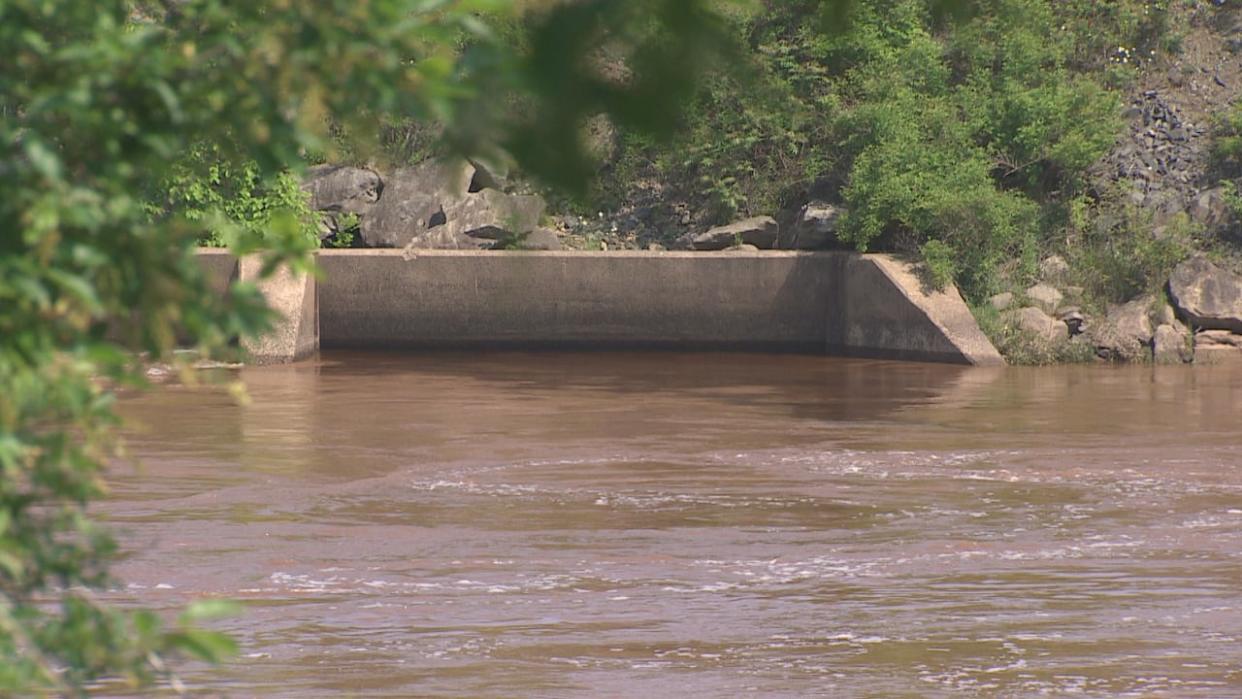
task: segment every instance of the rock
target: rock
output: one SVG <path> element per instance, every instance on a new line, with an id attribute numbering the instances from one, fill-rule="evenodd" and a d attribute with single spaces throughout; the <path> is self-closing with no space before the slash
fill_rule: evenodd
<path id="1" fill-rule="evenodd" d="M 1189 335 L 1170 324 L 1163 324 L 1156 328 L 1153 337 L 1153 357 L 1155 362 L 1163 364 L 1172 364 L 1188 362 L 1193 359 L 1193 351 L 1189 345 Z"/>
<path id="2" fill-rule="evenodd" d="M 1015 295 L 1011 292 L 1004 292 L 994 295 L 989 298 L 989 302 L 992 307 L 998 311 L 1004 311 L 1008 309 L 1013 305 Z"/>
<path id="3" fill-rule="evenodd" d="M 1027 298 L 1036 306 L 1040 308 L 1046 313 L 1050 314 L 1055 313 L 1063 300 L 1063 296 L 1060 291 L 1049 285 L 1044 283 L 1039 283 L 1028 288 L 1024 292 Z"/>
<path id="4" fill-rule="evenodd" d="M 1005 317 L 1007 321 L 1022 331 L 1049 342 L 1064 340 L 1068 338 L 1065 325 L 1050 316 L 1041 309 L 1033 307 L 1025 307 L 1006 313 Z"/>
<path id="5" fill-rule="evenodd" d="M 474 170 L 468 190 L 473 193 L 488 188 L 497 189 L 503 189 L 512 166 L 504 157 L 474 157 L 469 161 Z"/>
<path id="6" fill-rule="evenodd" d="M 1194 363 L 1199 364 L 1214 364 L 1242 362 L 1242 348 L 1223 345 L 1209 345 L 1207 346 L 1196 346 L 1194 352 Z"/>
<path id="7" fill-rule="evenodd" d="M 1107 317 L 1101 324 L 1094 337 L 1097 347 L 1108 358 L 1126 361 L 1133 361 L 1148 358 L 1154 335 L 1154 330 L 1147 312 L 1155 299 L 1150 297 L 1141 297 L 1111 309 Z"/>
<path id="8" fill-rule="evenodd" d="M 1242 278 L 1218 267 L 1201 255 L 1177 265 L 1169 280 L 1169 292 L 1181 315 L 1197 328 L 1227 330 L 1242 334 Z"/>
<path id="9" fill-rule="evenodd" d="M 1227 221 L 1230 215 L 1223 188 L 1215 187 L 1201 193 L 1190 201 L 1187 211 L 1192 220 L 1209 228 L 1219 225 Z"/>
<path id="10" fill-rule="evenodd" d="M 433 229 L 447 224 L 446 209 L 466 196 L 475 170 L 473 166 L 463 161 L 428 161 L 414 167 L 400 169 L 385 178 L 383 191 L 379 199 L 366 213 L 361 222 L 360 236 L 368 247 L 404 247 L 420 236 L 425 242 L 435 239 L 447 242 L 444 235 L 425 236 Z"/>
<path id="11" fill-rule="evenodd" d="M 308 169 L 301 186 L 310 196 L 310 205 L 313 210 L 329 212 L 345 212 L 359 214 L 365 213 L 380 198 L 383 187 L 383 181 L 379 174 L 369 169 L 334 165 L 318 165 Z"/>
<path id="12" fill-rule="evenodd" d="M 443 209 L 446 226 L 452 233 L 490 240 L 501 240 L 528 233 L 537 227 L 546 207 L 544 200 L 536 195 L 512 195 L 493 189 L 487 189 L 477 193 L 469 194 L 453 201 Z"/>
<path id="13" fill-rule="evenodd" d="M 1184 327 L 1177 318 L 1175 310 L 1169 303 L 1165 302 L 1160 305 L 1150 316 L 1154 324 L 1159 325 L 1172 325 L 1178 328 L 1184 329 Z"/>
<path id="14" fill-rule="evenodd" d="M 759 248 L 771 248 L 775 245 L 778 235 L 778 224 L 772 217 L 762 216 L 743 220 L 724 226 L 714 228 L 692 237 L 692 247 L 697 250 L 721 250 L 740 243 L 753 245 Z"/>
<path id="15" fill-rule="evenodd" d="M 821 202 L 810 202 L 801 208 L 787 238 L 781 240 L 780 248 L 810 250 L 828 248 L 836 239 L 836 234 L 841 217 L 846 213 L 844 208 Z"/>
<path id="16" fill-rule="evenodd" d="M 755 252 L 759 251 L 759 248 L 753 245 L 747 244 L 739 244 L 724 249 L 724 252 Z"/>
<path id="17" fill-rule="evenodd" d="M 1042 279 L 1047 282 L 1058 282 L 1063 280 L 1068 273 L 1070 268 L 1068 262 L 1062 257 L 1058 255 L 1052 255 L 1042 261 L 1039 266 L 1040 274 Z"/>
<path id="18" fill-rule="evenodd" d="M 516 242 L 517 249 L 537 251 L 552 251 L 561 250 L 562 246 L 559 237 L 555 231 L 547 228 L 537 228 L 522 236 Z"/>
<path id="19" fill-rule="evenodd" d="M 1229 346 L 1242 348 L 1242 335 L 1223 330 L 1206 330 L 1195 333 L 1194 338 L 1196 347 L 1203 346 Z"/>

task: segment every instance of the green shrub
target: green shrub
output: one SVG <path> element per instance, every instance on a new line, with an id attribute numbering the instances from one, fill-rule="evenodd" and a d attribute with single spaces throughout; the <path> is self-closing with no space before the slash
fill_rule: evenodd
<path id="1" fill-rule="evenodd" d="M 268 177 L 262 176 L 257 163 L 251 161 L 234 164 L 222 159 L 215 148 L 199 147 L 188 158 L 172 167 L 173 175 L 165 182 L 157 203 L 148 207 L 158 216 L 180 217 L 194 224 L 202 224 L 205 232 L 198 242 L 203 246 L 227 247 L 239 233 L 258 239 L 266 239 L 277 226 L 296 231 L 296 235 L 317 245 L 320 216 L 310 208 L 308 194 L 301 189 L 297 176 L 287 171 Z"/>
<path id="2" fill-rule="evenodd" d="M 1124 302 L 1146 293 L 1158 292 L 1175 266 L 1191 254 L 1199 229 L 1183 212 L 1173 216 L 1162 226 L 1155 226 L 1151 211 L 1131 205 L 1123 205 L 1107 200 L 1083 216 L 1079 222 L 1086 226 L 1076 234 L 1067 251 L 1077 284 L 1083 288 L 1085 298 L 1101 309 L 1108 304 Z"/>
<path id="3" fill-rule="evenodd" d="M 938 290 L 943 289 L 953 282 L 957 272 L 957 265 L 954 252 L 945 242 L 937 240 L 932 240 L 924 244 L 921 249 L 924 266 L 929 281 L 932 287 Z"/>
<path id="4" fill-rule="evenodd" d="M 957 22 L 941 23 L 936 3 L 923 0 L 856 0 L 847 16 L 825 16 L 822 4 L 810 0 L 790 0 L 733 16 L 731 31 L 745 50 L 743 59 L 704 84 L 687 115 L 683 135 L 671 144 L 636 140 L 622 134 L 621 156 L 604 173 L 601 187 L 612 204 L 656 179 L 666 198 L 688 202 L 703 226 L 743 215 L 780 213 L 813 195 L 843 203 L 850 212 L 842 223 L 841 238 L 859 248 L 917 251 L 934 240 L 953 252 L 955 280 L 969 298 L 980 299 L 997 288 L 1004 269 L 1029 276 L 1039 253 L 1063 227 L 1063 201 L 1081 190 L 1086 168 L 1110 148 L 1120 128 L 1119 99 L 1100 71 L 1110 66 L 1131 69 L 1170 26 L 1163 3 L 1123 0 L 1105 5 L 1084 0 L 989 0 L 968 4 L 972 14 Z M 1134 54 L 1123 62 L 1114 54 L 1119 46 Z"/>

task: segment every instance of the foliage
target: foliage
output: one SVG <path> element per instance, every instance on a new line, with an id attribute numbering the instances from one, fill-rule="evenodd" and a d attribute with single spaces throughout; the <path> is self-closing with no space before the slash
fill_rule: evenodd
<path id="1" fill-rule="evenodd" d="M 175 165 L 171 176 L 164 184 L 162 205 L 151 207 L 157 217 L 176 215 L 205 229 L 198 244 L 216 247 L 229 247 L 230 236 L 238 234 L 256 240 L 263 240 L 271 231 L 279 229 L 273 222 L 282 218 L 296 222 L 297 235 L 313 245 L 318 244 L 319 214 L 311 209 L 308 196 L 300 187 L 298 177 L 288 169 L 265 177 L 254 161 L 243 161 L 235 166 L 213 156 L 215 148 L 203 146 L 193 150 L 192 156 Z"/>
<path id="2" fill-rule="evenodd" d="M 1194 248 L 1194 240 L 1201 230 L 1183 213 L 1175 214 L 1164 226 L 1155 226 L 1151 212 L 1133 205 L 1107 200 L 1093 207 L 1079 204 L 1071 218 L 1070 234 L 1066 252 L 1077 284 L 1083 288 L 1085 297 L 1099 304 L 1125 302 L 1145 293 L 1157 292 L 1176 265 L 1188 257 Z"/>
<path id="3" fill-rule="evenodd" d="M 1229 178 L 1242 176 L 1242 104 L 1235 104 L 1213 116 L 1211 153 L 1213 169 L 1219 177 Z"/>
<path id="4" fill-rule="evenodd" d="M 945 242 L 938 240 L 930 240 L 922 246 L 921 251 L 927 276 L 931 286 L 936 289 L 943 289 L 952 283 L 957 274 L 957 263 L 954 257 L 954 251 Z"/>
<path id="5" fill-rule="evenodd" d="M 149 611 L 111 609 L 91 591 L 105 586 L 116 544 L 89 516 L 88 506 L 104 494 L 103 466 L 116 455 L 114 390 L 143 385 L 142 361 L 168 360 L 179 335 L 208 356 L 224 349 L 232 337 L 262 332 L 272 318 L 254 284 L 236 284 L 224 294 L 210 294 L 194 255 L 195 241 L 207 237 L 228 243 L 236 254 L 261 253 L 267 274 L 286 264 L 306 269 L 312 242 L 291 179 L 304 154 L 335 155 L 334 129 L 350 135 L 350 148 L 365 159 L 380 121 L 453 124 L 444 134 L 453 145 L 484 151 L 503 140 L 535 172 L 563 182 L 581 172 L 557 164 L 584 162 L 571 125 L 596 112 L 612 112 L 627 128 L 661 130 L 696 70 L 713 55 L 714 16 L 695 0 L 609 0 L 551 5 L 534 18 L 528 53 L 515 56 L 480 18 L 509 8 L 504 0 L 294 0 L 234 3 L 223 0 L 4 0 L 0 7 L 0 187 L 0 452 L 0 695 L 79 695 L 100 678 L 119 678 L 139 686 L 169 672 L 166 656 L 185 654 L 216 660 L 231 649 L 229 640 L 198 628 L 192 613 L 167 628 Z M 615 43 L 636 67 L 632 80 L 607 81 L 582 68 L 600 43 Z M 215 148 L 205 171 L 184 171 L 186 154 L 205 143 Z M 533 95 L 521 115 L 497 108 L 495 95 Z"/>
<path id="6" fill-rule="evenodd" d="M 617 193 L 656 177 L 673 200 L 689 201 L 701 225 L 720 224 L 733 217 L 791 210 L 810 197 L 843 203 L 850 213 L 842 224 L 841 239 L 859 248 L 917 251 L 936 240 L 955 252 L 957 282 L 971 299 L 981 299 L 996 288 L 1003 273 L 1031 274 L 1040 249 L 1049 246 L 1063 225 L 1064 203 L 1083 189 L 1086 168 L 1110 148 L 1120 128 L 1119 99 L 1106 72 L 1143 66 L 1178 26 L 1169 0 L 1098 3 L 1085 0 L 982 0 L 970 3 L 944 3 L 931 0 L 863 0 L 832 6 L 810 0 L 765 3 L 758 11 L 731 14 L 729 25 L 740 59 L 702 84 L 678 138 L 670 145 L 622 136 L 621 165 L 603 172 L 605 201 L 625 199 Z"/>

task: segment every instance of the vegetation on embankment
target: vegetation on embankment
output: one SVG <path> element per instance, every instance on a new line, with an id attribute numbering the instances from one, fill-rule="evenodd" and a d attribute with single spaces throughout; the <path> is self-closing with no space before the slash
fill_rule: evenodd
<path id="1" fill-rule="evenodd" d="M 826 202 L 845 210 L 835 234 L 839 246 L 905 253 L 923 260 L 932 281 L 957 283 L 1000 348 L 1022 364 L 1083 360 L 1100 348 L 1041 343 L 1010 314 L 995 312 L 989 298 L 1012 291 L 1020 303 L 1034 283 L 1050 280 L 1064 295 L 1059 311 L 1086 314 L 1090 325 L 1103 325 L 1111 307 L 1151 293 L 1161 298 L 1173 266 L 1201 251 L 1230 266 L 1239 253 L 1242 112 L 1233 102 L 1242 91 L 1237 62 L 1242 12 L 1223 0 L 990 0 L 956 5 L 914 0 L 860 0 L 847 15 L 824 16 L 814 1 L 770 2 L 757 11 L 735 15 L 731 27 L 747 61 L 727 73 L 717 73 L 701 87 L 676 139 L 659 144 L 621 132 L 612 139 L 597 188 L 598 201 L 621 214 L 603 217 L 609 228 L 595 232 L 625 245 L 670 244 L 685 232 L 752 215 L 771 214 L 786 225 L 807 202 Z M 1040 263 L 1050 258 L 1067 264 L 1049 279 Z M 963 11 L 954 15 L 936 11 L 939 6 Z"/>
<path id="2" fill-rule="evenodd" d="M 1230 266 L 1240 247 L 1242 119 L 1233 104 L 1242 89 L 1235 53 L 1242 47 L 1238 10 L 1227 0 L 978 0 L 858 0 L 850 4 L 789 0 L 721 4 L 717 51 L 726 55 L 687 98 L 684 111 L 648 110 L 627 122 L 625 116 L 573 121 L 598 166 L 588 190 L 567 198 L 561 190 L 544 190 L 552 205 L 546 222 L 571 246 L 612 249 L 683 246 L 688 236 L 748 216 L 771 215 L 785 228 L 795 224 L 803 206 L 824 204 L 844 213 L 835 222 L 834 247 L 902 253 L 922 261 L 933 284 L 956 283 L 999 345 L 1016 361 L 1061 361 L 1094 356 L 1080 347 L 1029 350 L 1029 333 L 1008 313 L 994 318 L 990 297 L 1012 291 L 1020 302 L 1035 282 L 1055 282 L 1065 302 L 1048 313 L 1079 312 L 1103 320 L 1111 307 L 1161 290 L 1175 264 L 1201 251 Z M 453 137 L 463 126 L 392 117 L 369 149 L 357 149 L 355 135 L 340 130 L 335 161 L 365 162 L 386 170 L 411 165 L 463 143 Z M 641 55 L 604 42 L 595 49 L 588 70 L 560 76 L 569 83 L 545 86 L 573 102 L 584 84 L 605 94 L 643 76 L 645 57 L 662 55 L 659 35 L 644 36 L 641 18 L 623 18 L 650 51 Z M 465 115 L 485 123 L 503 123 L 526 108 L 501 88 L 487 109 Z M 520 50 L 533 36 L 520 20 L 503 25 L 497 35 Z M 254 207 L 243 201 L 243 220 L 261 220 L 270 207 Z M 1040 266 L 1051 257 L 1068 265 L 1050 280 Z M 507 178 L 510 191 L 537 188 L 519 175 Z M 262 191 L 272 201 L 288 193 L 277 182 Z M 182 204 L 194 206 L 194 188 L 181 187 Z M 677 129 L 647 129 L 660 116 Z M 350 245 L 348 234 L 327 241 Z"/>

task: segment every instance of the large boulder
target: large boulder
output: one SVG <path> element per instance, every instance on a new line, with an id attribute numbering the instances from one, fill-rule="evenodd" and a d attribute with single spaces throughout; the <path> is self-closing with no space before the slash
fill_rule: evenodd
<path id="1" fill-rule="evenodd" d="M 822 249 L 828 247 L 837 240 L 836 236 L 840 220 L 845 212 L 843 208 L 820 202 L 810 202 L 801 208 L 789 233 L 780 240 L 780 248 L 809 250 Z"/>
<path id="2" fill-rule="evenodd" d="M 1206 227 L 1211 228 L 1226 222 L 1231 214 L 1224 189 L 1220 187 L 1215 187 L 1199 194 L 1192 199 L 1186 209 L 1187 213 L 1193 221 Z"/>
<path id="3" fill-rule="evenodd" d="M 445 223 L 453 233 L 495 241 L 513 238 L 528 233 L 537 227 L 546 207 L 544 200 L 536 195 L 512 195 L 493 189 L 486 189 L 479 192 L 466 195 L 449 203 L 444 209 Z"/>
<path id="4" fill-rule="evenodd" d="M 515 249 L 533 251 L 557 251 L 563 249 L 559 236 L 556 231 L 548 228 L 538 228 L 520 236 L 514 243 Z"/>
<path id="5" fill-rule="evenodd" d="M 1107 316 L 1094 332 L 1094 341 L 1101 354 L 1109 358 L 1125 361 L 1134 361 L 1149 358 L 1155 332 L 1148 313 L 1155 302 L 1153 297 L 1145 296 L 1111 308 Z"/>
<path id="6" fill-rule="evenodd" d="M 379 174 L 369 169 L 336 165 L 319 165 L 309 168 L 302 182 L 302 187 L 310 196 L 310 207 L 318 211 L 363 214 L 380 198 L 384 184 Z"/>
<path id="7" fill-rule="evenodd" d="M 1242 348 L 1242 335 L 1222 330 L 1203 330 L 1194 335 L 1196 347 L 1203 346 L 1225 346 Z"/>
<path id="8" fill-rule="evenodd" d="M 1163 364 L 1172 364 L 1188 362 L 1193 358 L 1193 351 L 1190 346 L 1188 334 L 1183 329 L 1179 329 L 1171 324 L 1161 324 L 1156 328 L 1153 338 L 1153 357 L 1155 362 Z"/>
<path id="9" fill-rule="evenodd" d="M 1050 316 L 1041 309 L 1034 307 L 1024 307 L 1019 309 L 1006 312 L 1003 317 L 1009 323 L 1024 333 L 1038 338 L 1047 342 L 1057 342 L 1069 339 L 1066 325 Z"/>
<path id="10" fill-rule="evenodd" d="M 1049 314 L 1056 313 L 1064 297 L 1062 293 L 1050 285 L 1045 283 L 1040 283 L 1032 286 L 1025 290 L 1025 295 L 1032 304 Z"/>
<path id="11" fill-rule="evenodd" d="M 360 235 L 365 244 L 370 247 L 405 247 L 416 238 L 423 237 L 433 229 L 447 224 L 446 209 L 466 196 L 474 173 L 474 167 L 465 161 L 428 161 L 414 167 L 400 169 L 385 178 L 382 196 L 362 217 Z M 444 238 L 439 235 L 431 237 Z"/>
<path id="12" fill-rule="evenodd" d="M 1201 255 L 1177 265 L 1169 280 L 1169 289 L 1172 299 L 1183 316 L 1196 328 L 1228 330 L 1242 334 L 1242 278 L 1218 267 Z"/>
<path id="13" fill-rule="evenodd" d="M 778 234 L 778 224 L 771 216 L 761 216 L 747 219 L 723 226 L 716 227 L 692 237 L 691 242 L 692 247 L 697 250 L 723 250 L 739 243 L 752 245 L 761 249 L 769 249 L 776 245 Z"/>

